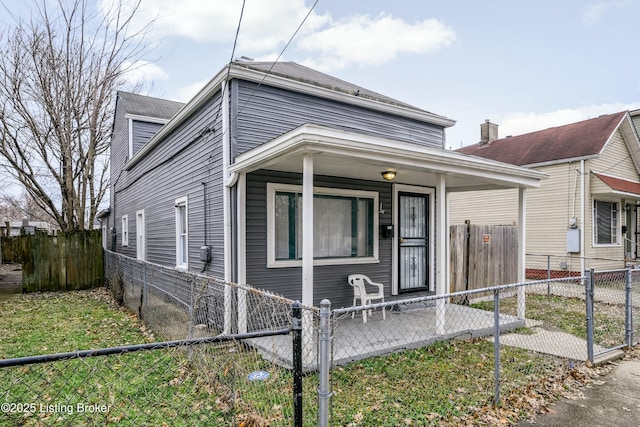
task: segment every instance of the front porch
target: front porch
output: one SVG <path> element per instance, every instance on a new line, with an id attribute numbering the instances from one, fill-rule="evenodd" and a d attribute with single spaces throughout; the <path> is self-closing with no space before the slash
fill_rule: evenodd
<path id="1" fill-rule="evenodd" d="M 444 322 L 438 320 L 436 301 L 414 302 L 408 304 L 403 300 L 381 304 L 375 304 L 374 307 L 386 306 L 386 320 L 379 309 L 369 316 L 367 322 L 363 323 L 361 314 L 347 309 L 333 310 L 331 317 L 333 344 L 333 365 L 344 365 L 351 362 L 377 356 L 382 356 L 409 349 L 421 348 L 438 341 L 454 339 L 466 339 L 492 336 L 494 331 L 494 313 L 456 304 L 444 304 Z M 250 339 L 247 343 L 259 351 L 266 360 L 288 368 L 292 368 L 292 339 L 289 335 Z M 525 326 L 525 321 L 514 316 L 499 315 L 500 333 L 511 331 Z M 313 334 L 314 343 L 304 343 L 310 351 L 302 369 L 308 372 L 317 371 L 317 337 Z"/>
<path id="2" fill-rule="evenodd" d="M 237 281 L 242 284 L 250 283 L 300 301 L 306 306 L 316 305 L 328 294 L 336 307 L 350 305 L 351 298 L 344 289 L 347 276 L 354 273 L 369 275 L 374 281 L 384 283 L 386 297 L 401 295 L 403 290 L 421 288 L 441 296 L 449 291 L 449 261 L 448 194 L 460 191 L 517 188 L 519 212 L 518 257 L 519 282 L 524 280 L 526 189 L 539 187 L 546 175 L 527 169 L 464 155 L 438 148 L 314 125 L 307 124 L 236 156 L 228 171 L 232 176 L 229 186 L 237 182 Z M 306 334 L 310 332 L 309 325 L 305 323 Z"/>

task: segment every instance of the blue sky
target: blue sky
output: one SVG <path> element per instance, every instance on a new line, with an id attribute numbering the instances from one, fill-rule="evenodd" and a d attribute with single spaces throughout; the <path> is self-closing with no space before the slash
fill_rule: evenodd
<path id="1" fill-rule="evenodd" d="M 297 62 L 457 121 L 455 126 L 447 130 L 447 144 L 454 148 L 479 141 L 479 125 L 487 118 L 498 124 L 500 136 L 515 135 L 623 110 L 640 108 L 640 55 L 634 43 L 639 35 L 637 19 L 640 15 L 640 0 L 580 1 L 446 0 L 319 0 L 298 34 L 283 53 L 285 45 L 314 4 L 315 0 L 246 0 L 235 57 L 245 56 L 260 60 L 274 60 L 282 53 L 281 60 Z M 146 82 L 146 94 L 186 102 L 229 61 L 243 0 L 142 0 L 136 25 L 143 26 L 155 19 L 150 37 L 151 47 L 129 78 Z M 20 11 L 22 1 L 12 0 L 4 3 L 16 11 Z M 102 6 L 117 0 L 95 0 Z M 129 6 L 136 0 L 121 0 Z"/>
<path id="2" fill-rule="evenodd" d="M 447 130 L 447 143 L 454 148 L 478 142 L 480 124 L 487 118 L 498 124 L 500 136 L 515 135 L 627 109 L 640 109 L 640 56 L 634 43 L 639 35 L 637 19 L 640 15 L 640 0 L 582 1 L 573 0 L 501 1 L 443 1 L 319 0 L 299 33 L 282 55 L 281 60 L 295 61 L 419 107 L 457 120 L 457 125 Z M 148 82 L 154 82 L 147 94 L 185 101 L 219 71 L 229 59 L 242 4 L 241 0 L 208 1 L 143 0 L 141 13 L 142 23 L 156 17 L 152 36 L 155 46 L 146 59 L 151 62 L 140 69 Z M 245 56 L 261 60 L 273 60 L 278 56 L 314 2 L 309 0 L 246 0 L 235 57 Z"/>

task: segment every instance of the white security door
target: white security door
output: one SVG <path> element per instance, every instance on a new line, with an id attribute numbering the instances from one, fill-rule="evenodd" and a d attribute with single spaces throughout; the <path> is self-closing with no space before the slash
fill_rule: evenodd
<path id="1" fill-rule="evenodd" d="M 429 194 L 399 193 L 398 230 L 399 291 L 429 290 L 429 268 L 428 264 L 429 254 Z"/>

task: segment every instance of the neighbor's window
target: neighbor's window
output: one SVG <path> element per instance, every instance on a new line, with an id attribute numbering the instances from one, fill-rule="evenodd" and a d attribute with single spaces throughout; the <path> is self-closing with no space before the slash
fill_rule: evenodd
<path id="1" fill-rule="evenodd" d="M 175 200 L 176 233 L 176 267 L 187 268 L 188 266 L 188 222 L 187 197 Z"/>
<path id="2" fill-rule="evenodd" d="M 593 216 L 594 220 L 594 240 L 595 244 L 603 245 L 610 244 L 618 244 L 618 202 L 612 202 L 602 201 L 594 200 L 594 212 Z"/>
<path id="3" fill-rule="evenodd" d="M 122 219 L 122 246 L 128 246 L 129 235 L 128 230 L 128 215 L 123 215 L 121 221 Z"/>
<path id="4" fill-rule="evenodd" d="M 371 262 L 377 260 L 377 216 L 374 210 L 377 205 L 378 192 L 370 192 L 323 188 L 314 188 L 314 223 L 313 228 L 314 250 L 314 258 L 317 264 L 333 264 L 357 262 Z M 271 184 L 269 191 L 269 211 L 271 230 L 268 236 L 270 250 L 268 263 L 271 267 L 297 265 L 302 256 L 302 200 L 301 187 L 275 184 Z"/>

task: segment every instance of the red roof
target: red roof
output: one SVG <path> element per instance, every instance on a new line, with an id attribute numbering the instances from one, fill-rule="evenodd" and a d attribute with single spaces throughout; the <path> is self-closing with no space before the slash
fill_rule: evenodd
<path id="1" fill-rule="evenodd" d="M 613 190 L 628 193 L 636 194 L 640 195 L 640 183 L 635 182 L 619 178 L 601 174 L 595 173 L 593 174 L 604 182 L 608 186 Z"/>
<path id="2" fill-rule="evenodd" d="M 596 118 L 526 134 L 499 139 L 487 144 L 479 143 L 461 148 L 455 151 L 467 154 L 521 166 L 566 159 L 586 157 L 599 154 L 604 146 L 628 112 L 624 111 L 618 113 L 600 116 Z"/>

